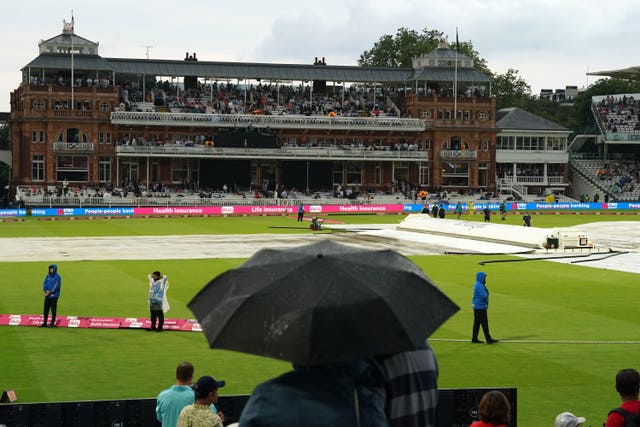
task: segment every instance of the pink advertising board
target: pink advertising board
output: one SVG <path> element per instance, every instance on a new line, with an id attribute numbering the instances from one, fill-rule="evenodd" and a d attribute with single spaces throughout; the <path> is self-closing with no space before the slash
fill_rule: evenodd
<path id="1" fill-rule="evenodd" d="M 77 328 L 88 328 L 111 329 L 127 328 L 140 329 L 145 329 L 151 327 L 149 318 L 120 318 L 98 317 L 62 316 L 57 316 L 56 323 L 56 327 Z M 0 326 L 40 326 L 43 321 L 43 315 L 9 314 L 0 314 Z M 164 326 L 164 330 L 201 332 L 202 330 L 198 322 L 194 319 L 165 319 Z"/>
<path id="2" fill-rule="evenodd" d="M 134 208 L 134 215 L 274 215 L 297 214 L 297 206 L 204 206 L 202 207 L 144 207 Z M 362 204 L 364 205 L 304 205 L 305 213 L 309 214 L 342 213 L 386 213 L 403 212 L 404 208 L 403 204 L 391 205 Z"/>

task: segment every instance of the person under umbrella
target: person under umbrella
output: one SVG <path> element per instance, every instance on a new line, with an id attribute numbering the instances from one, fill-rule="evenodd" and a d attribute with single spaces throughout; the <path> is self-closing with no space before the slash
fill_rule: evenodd
<path id="1" fill-rule="evenodd" d="M 212 280 L 188 304 L 202 328 L 210 346 L 280 359 L 305 366 L 355 360 L 420 348 L 428 336 L 459 309 L 431 280 L 419 267 L 406 257 L 394 251 L 362 249 L 325 240 L 313 244 L 285 249 L 261 249 L 240 267 L 225 272 Z M 371 319 L 377 319 L 374 328 Z"/>
<path id="2" fill-rule="evenodd" d="M 188 305 L 198 320 L 211 347 L 251 353 L 293 362 L 294 370 L 260 385 L 253 392 L 240 419 L 240 426 L 341 425 L 386 426 L 387 422 L 381 405 L 373 393 L 370 358 L 422 348 L 427 337 L 459 309 L 411 260 L 394 251 L 361 249 L 324 240 L 310 245 L 288 249 L 262 249 L 244 264 L 215 278 L 200 291 Z M 374 328 L 371 319 L 377 319 Z"/>
<path id="3" fill-rule="evenodd" d="M 382 427 L 390 426 L 380 403 L 376 397 L 371 386 L 374 380 L 370 365 L 364 361 L 352 361 L 313 366 L 295 365 L 292 371 L 258 385 L 253 391 L 240 416 L 239 427 L 277 427 L 323 425 L 327 426 Z"/>

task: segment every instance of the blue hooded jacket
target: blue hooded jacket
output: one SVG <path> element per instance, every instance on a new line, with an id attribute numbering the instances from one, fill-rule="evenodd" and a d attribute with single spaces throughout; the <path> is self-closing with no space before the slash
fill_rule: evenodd
<path id="1" fill-rule="evenodd" d="M 476 276 L 476 280 L 474 284 L 473 291 L 473 296 L 472 303 L 473 309 L 488 309 L 489 292 L 486 286 L 486 272 L 478 272 Z"/>
<path id="2" fill-rule="evenodd" d="M 61 276 L 57 272 L 57 264 L 52 264 L 48 268 L 53 268 L 53 272 L 47 274 L 44 280 L 43 285 L 43 291 L 49 291 L 51 292 L 47 298 L 59 298 L 60 294 L 61 282 Z"/>

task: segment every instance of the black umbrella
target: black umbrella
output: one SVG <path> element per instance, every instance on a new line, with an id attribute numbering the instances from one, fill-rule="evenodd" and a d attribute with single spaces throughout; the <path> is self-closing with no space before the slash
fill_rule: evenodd
<path id="1" fill-rule="evenodd" d="M 310 245 L 281 250 L 271 249 L 260 250 L 241 266 L 217 276 L 199 292 L 188 305 L 198 320 L 212 348 L 220 348 L 277 358 L 308 366 L 392 353 L 418 348 L 428 336 L 459 309 L 410 259 L 392 250 L 364 250 L 324 240 Z"/>

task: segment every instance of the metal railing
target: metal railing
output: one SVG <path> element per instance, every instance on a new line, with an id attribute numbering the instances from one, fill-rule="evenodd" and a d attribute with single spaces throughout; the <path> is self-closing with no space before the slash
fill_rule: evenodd
<path id="1" fill-rule="evenodd" d="M 440 150 L 440 158 L 447 159 L 464 159 L 477 158 L 477 151 L 465 150 Z"/>
<path id="2" fill-rule="evenodd" d="M 111 113 L 111 124 L 126 125 L 183 126 L 245 128 L 250 126 L 256 128 L 291 129 L 326 129 L 347 130 L 351 129 L 370 130 L 397 130 L 417 132 L 425 131 L 425 125 L 422 120 L 410 118 L 380 117 L 361 117 L 282 115 L 221 114 L 148 112 L 129 112 L 117 111 Z"/>
<path id="3" fill-rule="evenodd" d="M 53 142 L 53 150 L 56 151 L 95 151 L 95 143 L 65 142 Z"/>
<path id="4" fill-rule="evenodd" d="M 545 176 L 507 176 L 500 179 L 506 184 L 520 184 L 524 185 L 529 184 L 567 184 L 563 176 L 552 176 L 549 175 Z"/>
<path id="5" fill-rule="evenodd" d="M 27 208 L 76 207 L 80 208 L 97 207 L 109 208 L 120 207 L 171 207 L 212 206 L 298 206 L 301 202 L 305 205 L 346 205 L 381 204 L 395 204 L 404 203 L 405 199 L 399 199 L 393 196 L 382 196 L 376 195 L 374 199 L 369 199 L 364 197 L 352 198 L 316 197 L 306 196 L 286 199 L 278 198 L 254 198 L 250 196 L 224 196 L 215 193 L 210 196 L 201 197 L 193 194 L 182 197 L 173 194 L 169 197 L 77 197 L 55 197 L 29 196 L 21 198 Z"/>
<path id="6" fill-rule="evenodd" d="M 164 146 L 130 146 L 122 145 L 116 147 L 116 154 L 121 157 L 186 157 L 203 158 L 207 157 L 214 158 L 254 158 L 259 157 L 265 159 L 335 159 L 376 160 L 386 161 L 399 160 L 413 160 L 428 161 L 428 151 L 380 150 L 372 150 L 364 148 L 334 147 L 308 147 L 256 148 L 225 148 L 219 147 L 162 145 Z"/>

